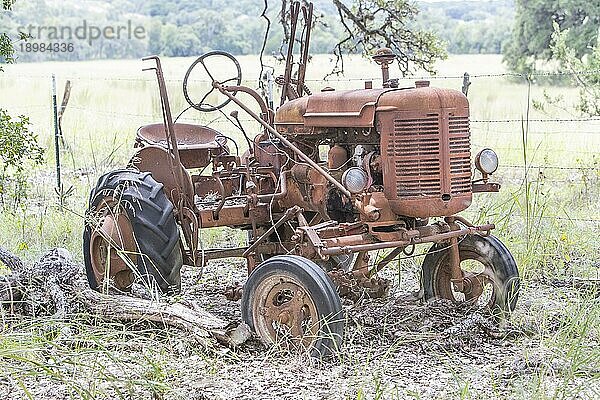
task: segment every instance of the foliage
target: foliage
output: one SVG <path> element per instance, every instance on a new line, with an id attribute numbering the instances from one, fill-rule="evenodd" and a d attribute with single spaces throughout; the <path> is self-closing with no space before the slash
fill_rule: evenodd
<path id="1" fill-rule="evenodd" d="M 29 130 L 30 125 L 29 118 L 20 115 L 17 119 L 13 119 L 5 110 L 0 109 L 0 203 L 3 207 L 9 205 L 14 209 L 27 195 L 27 177 L 25 169 L 29 161 L 38 164 L 42 162 L 43 150 L 37 143 L 37 136 Z"/>
<path id="2" fill-rule="evenodd" d="M 27 62 L 37 61 L 139 58 L 149 54 L 172 56 L 195 56 L 211 50 L 220 49 L 239 55 L 260 53 L 267 22 L 261 16 L 264 6 L 263 1 L 241 0 L 234 2 L 223 0 L 121 0 L 109 2 L 96 2 L 31 0 L 17 3 L 11 12 L 0 14 L 0 23 L 14 40 L 19 30 L 28 31 L 29 24 L 34 26 L 35 43 L 51 42 L 45 30 L 38 40 L 37 27 L 80 27 L 85 20 L 88 25 L 118 27 L 131 23 L 145 28 L 145 37 L 141 39 L 109 39 L 101 37 L 89 44 L 85 39 L 59 40 L 59 42 L 73 42 L 75 52 L 18 52 L 19 60 Z M 397 43 L 397 52 L 403 55 L 403 60 L 413 59 L 418 67 L 424 65 L 441 55 L 445 45 L 451 53 L 498 53 L 507 39 L 512 13 L 512 0 L 496 0 L 488 2 L 447 2 L 437 3 L 411 2 L 403 0 L 370 0 L 366 2 L 351 0 L 314 0 L 316 22 L 312 29 L 311 54 L 331 53 L 351 31 L 354 36 L 337 49 L 369 53 L 375 47 Z M 271 25 L 265 48 L 265 54 L 278 54 L 286 35 L 282 26 L 276 22 L 289 7 L 290 0 L 267 0 L 268 7 L 265 14 Z M 364 26 L 352 22 L 351 14 L 367 20 Z M 372 18 L 368 15 L 375 11 L 377 15 Z M 431 34 L 441 37 L 443 43 Z M 347 30 L 342 21 L 347 21 Z"/>
<path id="3" fill-rule="evenodd" d="M 411 3 L 405 0 L 354 0 L 351 6 L 347 6 L 340 0 L 332 0 L 338 10 L 339 18 L 344 28 L 344 36 L 336 43 L 334 52 L 338 58 L 337 70 L 343 73 L 343 63 L 341 57 L 344 52 L 351 53 L 360 52 L 364 55 L 371 55 L 379 48 L 385 47 L 390 48 L 397 57 L 401 72 L 405 76 L 413 66 L 432 72 L 435 60 L 446 58 L 446 53 L 440 40 L 430 32 L 409 26 L 408 22 L 413 20 L 418 13 L 418 9 Z"/>
<path id="4" fill-rule="evenodd" d="M 534 70 L 537 60 L 549 61 L 553 56 L 551 45 L 552 35 L 554 31 L 553 24 L 557 24 L 560 30 L 568 30 L 565 40 L 569 43 L 575 57 L 581 57 L 589 53 L 596 42 L 600 25 L 600 1 L 580 0 L 516 0 L 516 15 L 511 42 L 504 50 L 504 59 L 511 70 L 518 72 L 528 72 Z"/>
<path id="5" fill-rule="evenodd" d="M 10 10 L 12 6 L 16 0 L 2 0 L 2 9 L 5 10 Z"/>
<path id="6" fill-rule="evenodd" d="M 8 35 L 4 32 L 0 32 L 0 61 L 3 61 L 7 63 L 11 63 L 14 62 L 14 50 L 13 46 L 12 41 Z M 0 72 L 3 70 L 2 65 L 0 65 Z"/>
<path id="7" fill-rule="evenodd" d="M 561 31 L 559 25 L 555 22 L 551 48 L 553 57 L 559 61 L 561 65 L 571 72 L 579 72 L 573 77 L 580 90 L 580 96 L 577 108 L 582 114 L 591 116 L 600 115 L 600 34 L 598 35 L 596 45 L 591 48 L 591 54 L 581 57 L 578 56 L 578 51 L 572 45 L 570 41 L 570 34 L 569 29 Z"/>
<path id="8" fill-rule="evenodd" d="M 514 16 L 514 2 L 510 0 L 493 0 L 495 1 L 477 2 L 471 1 L 449 2 L 419 3 L 420 12 L 415 19 L 414 25 L 418 28 L 431 31 L 444 41 L 448 52 L 452 54 L 500 54 L 510 39 L 512 23 Z"/>
<path id="9" fill-rule="evenodd" d="M 15 120 L 10 116 L 6 110 L 0 108 L 0 205 L 6 206 L 9 197 L 12 205 L 16 206 L 26 195 L 26 177 L 24 170 L 28 160 L 38 164 L 42 162 L 43 149 L 37 143 L 37 136 L 29 130 L 30 123 L 28 118 L 22 115 Z M 0 32 L 0 58 L 7 63 L 15 63 L 13 44 L 6 32 Z M 14 1 L 3 1 L 3 7 L 8 10 Z M 21 34 L 21 39 L 25 38 Z"/>

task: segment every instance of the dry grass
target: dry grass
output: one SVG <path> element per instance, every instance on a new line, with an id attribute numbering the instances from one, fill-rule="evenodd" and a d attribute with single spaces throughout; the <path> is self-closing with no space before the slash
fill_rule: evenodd
<path id="1" fill-rule="evenodd" d="M 239 398 L 333 398 L 598 398 L 600 370 L 598 348 L 600 317 L 597 288 L 580 289 L 575 279 L 598 279 L 599 269 L 600 170 L 600 122 L 594 121 L 574 122 L 531 122 L 527 134 L 527 163 L 538 167 L 528 170 L 528 181 L 524 182 L 521 122 L 472 122 L 473 150 L 489 146 L 497 150 L 502 162 L 496 177 L 504 186 L 500 194 L 480 195 L 466 214 L 473 220 L 495 222 L 498 234 L 516 256 L 524 282 L 521 301 L 511 323 L 511 336 L 493 340 L 477 329 L 464 336 L 464 346 L 434 346 L 445 326 L 439 327 L 448 315 L 420 317 L 440 310 L 402 302 L 401 294 L 413 289 L 419 260 L 408 260 L 387 273 L 399 283 L 388 302 L 359 304 L 358 308 L 346 307 L 349 318 L 346 344 L 338 360 L 325 365 L 308 365 L 310 360 L 271 353 L 255 343 L 233 352 L 217 348 L 213 352 L 198 349 L 177 332 L 118 325 L 99 325 L 82 315 L 61 323 L 73 333 L 63 343 L 60 333 L 44 331 L 44 320 L 5 321 L 0 343 L 0 394 L 7 398 Z M 141 61 L 101 61 L 78 63 L 46 63 L 9 66 L 5 74 L 0 74 L 0 107 L 30 115 L 42 144 L 51 149 L 53 143 L 49 92 L 51 71 L 58 74 L 60 88 L 68 77 L 74 82 L 71 104 L 64 118 L 63 181 L 74 189 L 62 211 L 55 204 L 53 150 L 48 150 L 45 166 L 32 170 L 30 200 L 14 213 L 0 214 L 0 241 L 29 261 L 51 246 L 67 247 L 80 260 L 82 220 L 89 190 L 101 172 L 123 165 L 129 157 L 136 127 L 160 119 L 156 86 L 151 73 L 141 73 Z M 474 78 L 469 93 L 473 120 L 518 120 L 526 114 L 527 85 L 504 78 Z M 200 282 L 188 271 L 183 295 L 232 320 L 239 318 L 238 304 L 227 304 L 219 294 L 226 284 L 243 278 L 241 267 L 219 262 Z M 504 71 L 497 56 L 457 56 L 440 65 L 440 75 L 484 74 Z M 164 63 L 175 111 L 184 107 L 180 81 L 191 59 L 167 59 Z M 353 58 L 347 79 L 377 78 L 378 68 L 364 60 Z M 563 95 L 566 104 L 573 103 L 577 92 L 573 87 L 544 87 L 533 85 L 531 98 L 541 99 L 545 88 L 552 96 Z M 328 56 L 317 56 L 309 71 L 312 89 L 326 85 L 317 81 L 326 71 Z M 208 245 L 224 241 L 241 241 L 241 236 L 235 231 L 212 230 L 203 236 Z M 254 87 L 259 73 L 255 56 L 240 58 L 248 85 Z M 574 118 L 568 106 L 564 109 L 550 107 L 546 113 L 532 111 L 531 119 Z M 217 116 L 189 113 L 184 116 L 192 122 L 207 123 Z M 460 88 L 463 79 L 435 79 L 432 84 Z M 362 87 L 362 81 L 327 82 L 336 88 Z M 214 121 L 213 126 L 240 138 L 228 123 Z M 378 319 L 386 312 L 387 324 L 370 326 L 368 316 Z M 449 321 L 450 326 L 460 325 L 461 315 Z"/>

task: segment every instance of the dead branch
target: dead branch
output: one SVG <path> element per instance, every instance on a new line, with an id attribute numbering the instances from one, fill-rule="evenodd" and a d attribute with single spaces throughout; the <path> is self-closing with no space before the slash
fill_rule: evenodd
<path id="1" fill-rule="evenodd" d="M 418 68 L 433 73 L 433 64 L 436 60 L 445 58 L 446 54 L 442 42 L 430 32 L 409 25 L 419 11 L 411 2 L 404 0 L 331 0 L 337 9 L 339 20 L 343 28 L 344 34 L 333 48 L 333 52 L 336 57 L 336 63 L 333 69 L 328 75 L 335 75 L 344 73 L 344 54 L 360 53 L 364 56 L 372 56 L 377 49 L 384 47 L 390 48 L 397 56 L 399 68 L 403 76 Z M 290 38 L 290 27 L 291 21 L 288 0 L 281 0 L 281 7 L 279 15 L 279 21 L 283 27 L 283 40 L 279 55 L 284 56 L 283 48 L 296 38 Z M 318 18 L 313 22 L 313 26 L 320 22 L 323 26 L 327 25 Z"/>
<path id="2" fill-rule="evenodd" d="M 9 268 L 12 272 L 16 272 L 22 270 L 24 265 L 23 261 L 18 257 L 6 249 L 0 246 L 0 261 Z"/>
<path id="3" fill-rule="evenodd" d="M 54 249 L 43 256 L 38 262 L 31 266 L 15 264 L 17 259 L 7 251 L 2 252 L 2 260 L 18 266 L 22 270 L 0 278 L 0 305 L 14 312 L 32 316 L 50 315 L 57 320 L 67 318 L 69 314 L 85 312 L 104 320 L 125 322 L 145 321 L 182 330 L 204 344 L 207 339 L 214 338 L 225 344 L 235 346 L 241 344 L 250 337 L 249 329 L 243 324 L 233 330 L 229 329 L 227 322 L 201 309 L 192 309 L 180 303 L 171 304 L 161 300 L 151 300 L 116 294 L 104 294 L 90 289 L 82 278 L 82 267 L 73 261 L 69 252 L 63 249 Z"/>
<path id="4" fill-rule="evenodd" d="M 77 298 L 91 314 L 102 318 L 124 322 L 139 321 L 148 321 L 178 328 L 199 337 L 210 337 L 213 330 L 224 330 L 228 323 L 205 311 L 199 310 L 193 310 L 181 304 L 169 304 L 162 302 L 137 298 L 121 295 L 105 295 L 87 288 L 83 292 L 75 294 Z"/>

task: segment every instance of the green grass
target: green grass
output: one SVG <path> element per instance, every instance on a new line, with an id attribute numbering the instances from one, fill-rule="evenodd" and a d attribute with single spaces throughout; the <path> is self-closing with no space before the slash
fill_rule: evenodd
<path id="1" fill-rule="evenodd" d="M 44 166 L 33 171 L 30 202 L 14 215 L 3 214 L 0 221 L 5 230 L 8 247 L 25 255 L 34 254 L 49 246 L 64 245 L 80 257 L 77 220 L 84 210 L 88 192 L 102 172 L 124 165 L 132 154 L 132 145 L 136 130 L 140 125 L 160 120 L 157 89 L 152 72 L 140 72 L 144 65 L 140 60 L 68 63 L 40 63 L 8 66 L 6 73 L 0 75 L 1 107 L 30 116 L 42 144 L 48 149 Z M 522 132 L 520 119 L 525 118 L 527 106 L 527 84 L 503 77 L 474 77 L 469 92 L 471 107 L 473 152 L 485 147 L 495 148 L 501 159 L 500 169 L 493 177 L 504 185 L 501 194 L 476 195 L 475 204 L 465 213 L 472 218 L 499 224 L 498 234 L 516 247 L 515 252 L 526 272 L 539 260 L 547 268 L 547 260 L 556 250 L 561 254 L 549 268 L 556 270 L 571 258 L 580 259 L 584 253 L 596 253 L 598 245 L 593 234 L 600 222 L 569 221 L 568 218 L 600 220 L 600 209 L 597 200 L 600 177 L 599 162 L 600 137 L 598 121 L 564 122 L 529 122 L 526 151 L 529 166 L 528 184 L 524 185 Z M 57 73 L 60 89 L 67 78 L 73 81 L 71 100 L 63 121 L 64 145 L 61 153 L 64 186 L 73 186 L 74 192 L 65 202 L 71 213 L 57 210 L 53 188 L 54 172 L 53 131 L 49 96 L 51 71 Z M 366 60 L 355 57 L 348 61 L 348 74 L 339 81 L 317 82 L 327 72 L 328 56 L 315 56 L 314 64 L 309 68 L 309 84 L 314 90 L 327 84 L 338 88 L 361 87 L 361 78 L 378 78 L 378 68 Z M 454 56 L 439 66 L 439 76 L 459 76 L 466 70 L 472 75 L 503 72 L 499 56 Z M 186 107 L 181 91 L 181 78 L 192 59 L 165 59 L 164 64 L 174 114 Z M 244 150 L 245 142 L 235 128 L 214 113 L 200 113 L 193 110 L 183 115 L 186 121 L 208 124 L 234 137 Z M 532 85 L 531 99 L 541 100 L 545 91 L 551 96 L 562 95 L 566 103 L 576 101 L 577 89 L 570 87 L 544 87 Z M 246 56 L 240 58 L 247 86 L 255 87 L 259 69 L 256 57 Z M 572 111 L 548 107 L 553 113 L 531 110 L 530 119 L 573 119 Z M 461 88 L 462 78 L 432 80 L 433 85 Z M 195 82 L 189 91 L 198 93 L 207 88 L 207 82 Z M 248 132 L 258 132 L 258 125 L 247 120 Z M 404 78 L 399 85 L 410 85 L 412 81 Z M 513 122 L 476 122 L 487 120 Z M 228 106 L 226 114 L 234 107 Z"/>
<path id="2" fill-rule="evenodd" d="M 525 291 L 539 279 L 565 281 L 574 278 L 599 279 L 600 242 L 597 234 L 600 223 L 600 121 L 530 122 L 527 132 L 522 131 L 520 120 L 527 115 L 527 83 L 501 77 L 473 78 L 469 93 L 473 151 L 489 146 L 498 152 L 501 162 L 499 171 L 492 177 L 503 185 L 501 193 L 476 195 L 474 205 L 464 214 L 475 222 L 494 222 L 497 226 L 496 234 L 504 241 L 517 259 Z M 44 165 L 30 170 L 30 197 L 17 211 L 0 213 L 0 243 L 26 259 L 33 260 L 50 247 L 66 247 L 81 261 L 81 234 L 88 193 L 101 173 L 125 165 L 131 154 L 136 129 L 141 125 L 160 120 L 157 89 L 152 72 L 141 72 L 142 62 L 130 60 L 71 63 L 43 63 L 8 66 L 0 78 L 0 106 L 15 114 L 29 114 L 42 145 L 48 149 Z M 96 344 L 90 349 L 56 349 L 56 342 L 41 334 L 36 322 L 31 326 L 11 328 L 0 339 L 0 367 L 17 382 L 28 374 L 37 374 L 44 379 L 65 384 L 71 396 L 89 398 L 111 395 L 126 398 L 137 390 L 150 391 L 159 398 L 184 378 L 186 371 L 174 371 L 164 344 L 149 348 L 142 359 L 132 360 L 105 349 L 129 340 L 125 328 L 83 328 L 81 342 Z M 489 380 L 499 387 L 509 387 L 512 395 L 518 398 L 570 398 L 580 393 L 589 393 L 589 382 L 599 379 L 598 350 L 600 318 L 597 298 L 593 296 L 564 296 L 555 307 L 534 304 L 525 308 L 535 315 L 515 315 L 516 323 L 539 324 L 534 343 L 522 341 L 524 353 L 546 351 L 543 361 L 526 374 L 521 374 L 508 384 L 490 374 Z M 71 100 L 63 121 L 64 145 L 61 152 L 64 186 L 74 188 L 60 209 L 55 191 L 53 136 L 50 102 L 50 72 L 57 73 L 60 89 L 67 78 L 73 81 Z M 315 62 L 309 66 L 309 86 L 315 91 L 326 85 L 342 88 L 359 88 L 364 84 L 358 79 L 379 77 L 378 67 L 358 57 L 347 60 L 348 72 L 342 81 L 319 82 L 329 62 L 328 56 L 315 56 Z M 466 71 L 472 75 L 504 72 L 498 56 L 454 56 L 439 66 L 440 75 L 460 76 Z M 546 87 L 533 84 L 530 100 L 542 100 L 545 91 L 551 96 L 562 95 L 567 107 L 546 107 L 546 111 L 531 110 L 530 119 L 577 119 L 572 110 L 578 91 L 573 87 Z M 420 390 L 398 388 L 381 380 L 374 372 L 370 378 L 356 379 L 365 385 L 354 398 L 422 398 Z M 165 59 L 164 65 L 175 115 L 185 107 L 180 81 L 192 59 Z M 452 398 L 478 398 L 482 397 L 459 364 L 449 364 L 455 383 L 451 390 Z M 246 143 L 228 122 L 214 121 L 216 114 L 185 113 L 186 121 L 210 125 L 236 138 L 243 149 Z M 77 375 L 77 379 L 56 370 L 47 358 L 41 358 L 48 347 L 55 349 L 62 363 L 85 363 L 69 373 Z M 212 229 L 202 234 L 207 246 L 229 240 L 240 241 L 244 238 L 236 231 Z M 256 57 L 240 57 L 246 85 L 255 87 L 259 71 Z M 112 364 L 126 369 L 131 361 L 134 372 L 128 379 L 117 371 L 104 371 L 104 363 L 110 355 Z M 463 78 L 433 79 L 432 85 L 460 89 Z M 208 374 L 223 365 L 212 356 L 199 352 L 206 359 Z M 357 375 L 370 374 L 370 366 L 357 366 Z M 524 153 L 530 166 L 526 181 L 523 166 Z M 259 132 L 256 124 L 248 121 L 248 132 Z M 207 83 L 195 82 L 194 90 L 206 89 Z M 517 120 L 509 122 L 477 122 L 485 120 Z M 401 80 L 400 86 L 411 85 L 411 80 Z M 15 361 L 22 364 L 21 370 L 14 370 Z M 560 368 L 552 365 L 552 359 L 559 360 Z"/>

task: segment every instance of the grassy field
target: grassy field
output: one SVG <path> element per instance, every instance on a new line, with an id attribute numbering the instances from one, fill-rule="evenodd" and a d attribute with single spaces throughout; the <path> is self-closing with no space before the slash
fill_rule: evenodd
<path id="1" fill-rule="evenodd" d="M 461 89 L 463 72 L 474 75 L 469 92 L 473 151 L 489 146 L 498 152 L 502 164 L 494 176 L 503 186 L 501 193 L 480 195 L 465 215 L 476 222 L 490 221 L 498 226 L 496 233 L 516 256 L 523 282 L 523 298 L 511 323 L 518 334 L 488 348 L 492 355 L 476 361 L 457 350 L 419 354 L 419 348 L 410 346 L 410 362 L 428 366 L 436 383 L 417 375 L 412 386 L 393 374 L 394 368 L 406 368 L 413 375 L 420 371 L 390 362 L 403 357 L 403 351 L 389 349 L 384 361 L 369 357 L 355 347 L 348 348 L 349 358 L 331 367 L 309 366 L 324 378 L 315 383 L 328 388 L 328 379 L 340 380 L 340 387 L 330 383 L 331 395 L 315 395 L 310 391 L 300 392 L 304 398 L 481 398 L 500 397 L 523 398 L 594 398 L 600 395 L 600 310 L 596 283 L 600 276 L 600 242 L 597 234 L 600 224 L 600 120 L 580 120 L 573 107 L 579 90 L 569 85 L 549 87 L 502 76 L 478 76 L 505 72 L 498 56 L 454 56 L 440 64 L 438 78 L 432 78 L 432 85 Z M 160 120 L 158 93 L 152 72 L 143 72 L 141 60 L 68 63 L 13 64 L 0 74 L 0 108 L 29 116 L 46 152 L 45 164 L 31 169 L 30 199 L 15 210 L 3 210 L 0 219 L 0 244 L 30 261 L 50 247 L 66 247 L 81 261 L 81 232 L 88 193 L 100 174 L 127 163 L 138 126 Z M 242 374 L 257 370 L 242 358 L 249 357 L 283 374 L 286 362 L 271 354 L 247 350 L 221 357 L 218 350 L 177 350 L 172 346 L 185 346 L 175 331 L 163 334 L 130 333 L 124 326 L 90 325 L 80 330 L 78 338 L 98 343 L 97 347 L 76 352 L 45 337 L 40 327 L 45 321 L 31 321 L 6 325 L 0 336 L 0 370 L 9 371 L 0 375 L 0 389 L 8 381 L 21 385 L 9 395 L 16 399 L 31 391 L 33 399 L 63 396 L 94 398 L 101 397 L 187 398 L 184 388 L 210 389 L 224 383 L 223 370 Z M 73 188 L 60 209 L 53 186 L 55 181 L 49 74 L 56 73 L 60 89 L 68 78 L 74 84 L 70 102 L 63 121 L 64 145 L 61 151 L 64 186 Z M 363 80 L 372 78 L 378 86 L 379 67 L 361 58 L 346 59 L 347 75 L 323 82 L 330 60 L 327 56 L 316 56 L 309 67 L 308 84 L 315 92 L 322 87 L 361 88 Z M 186 107 L 180 84 L 190 59 L 166 59 L 163 63 L 175 114 Z M 210 125 L 241 140 L 235 129 L 218 115 L 188 111 L 181 120 Z M 256 87 L 260 68 L 256 57 L 240 57 L 246 85 Z M 204 237 L 209 244 L 240 239 L 240 234 L 215 230 Z M 216 271 L 202 281 L 211 289 L 236 276 Z M 197 386 L 187 384 L 192 377 L 177 362 L 195 356 Z M 403 264 L 391 274 L 400 282 L 404 275 L 413 273 L 419 260 Z M 561 105 L 546 105 L 543 110 L 527 106 L 546 96 L 563 98 Z M 512 371 L 515 353 L 524 366 L 508 378 L 498 378 L 495 371 Z M 56 375 L 51 357 L 72 366 Z M 209 84 L 195 80 L 191 89 L 200 94 Z M 366 353 L 380 354 L 376 339 L 372 338 Z M 579 290 L 580 283 L 594 282 L 592 292 Z M 134 356 L 126 355 L 132 345 L 145 348 Z M 41 390 L 39 381 L 56 388 L 55 392 Z M 400 86 L 411 85 L 414 79 L 400 79 Z M 200 291 L 195 282 L 185 293 Z M 257 130 L 256 124 L 246 120 L 250 131 Z M 268 384 L 263 371 L 257 381 Z M 131 372 L 129 380 L 120 369 Z M 21 360 L 22 370 L 14 366 Z M 293 367 L 302 368 L 299 360 Z"/>

